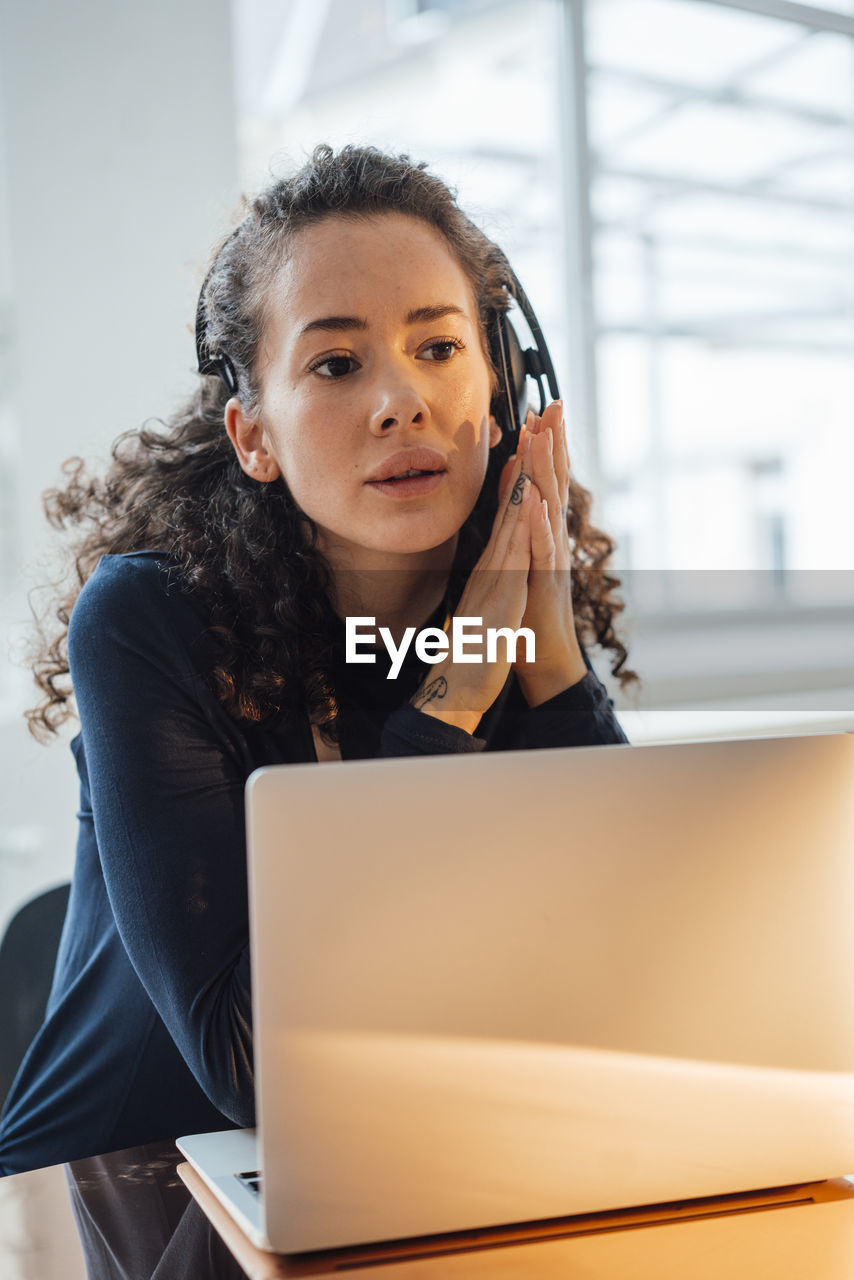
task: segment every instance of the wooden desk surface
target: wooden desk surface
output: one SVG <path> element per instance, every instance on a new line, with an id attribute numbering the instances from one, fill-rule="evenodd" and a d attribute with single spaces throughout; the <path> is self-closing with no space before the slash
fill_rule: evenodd
<path id="1" fill-rule="evenodd" d="M 624 1213 L 586 1215 L 547 1224 L 377 1248 L 289 1258 L 264 1253 L 253 1247 L 189 1165 L 181 1164 L 177 1171 L 251 1280 L 287 1280 L 301 1276 L 330 1277 L 346 1271 L 373 1280 L 565 1280 L 568 1276 L 586 1280 L 745 1280 L 851 1280 L 854 1275 L 854 1184 L 846 1179 L 802 1185 L 777 1191 Z"/>
<path id="2" fill-rule="evenodd" d="M 4 1280 L 101 1280 L 154 1274 L 174 1280 L 207 1280 L 214 1276 L 235 1277 L 237 1264 L 251 1280 L 286 1280 L 299 1276 L 323 1277 L 350 1271 L 371 1280 L 583 1280 L 852 1280 L 854 1276 L 854 1187 L 849 1180 L 806 1184 L 772 1192 L 621 1213 L 591 1215 L 388 1247 L 283 1259 L 254 1250 L 189 1169 L 178 1171 L 180 1156 L 172 1143 L 166 1142 L 0 1180 L 0 1277 Z M 196 1202 L 185 1181 L 199 1194 Z"/>

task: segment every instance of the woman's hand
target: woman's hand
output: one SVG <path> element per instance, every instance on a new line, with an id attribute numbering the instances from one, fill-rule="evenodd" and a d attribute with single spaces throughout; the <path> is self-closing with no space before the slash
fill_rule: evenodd
<path id="1" fill-rule="evenodd" d="M 485 635 L 488 627 L 518 629 L 526 608 L 529 575 L 532 559 L 531 512 L 540 506 L 540 498 L 528 475 L 522 474 L 522 459 L 518 456 L 503 472 L 500 500 L 490 537 L 467 582 L 454 616 L 481 618 Z M 433 666 L 412 699 L 412 704 L 426 713 L 472 733 L 503 687 L 510 669 L 503 640 L 498 642 L 497 660 L 466 663 L 455 663 L 451 654 Z"/>
<path id="2" fill-rule="evenodd" d="M 566 524 L 569 488 L 569 459 L 561 401 L 553 401 L 540 417 L 530 412 L 521 431 L 517 455 L 542 499 L 531 511 L 531 563 L 525 612 L 520 625 L 532 628 L 536 637 L 536 659 L 532 664 L 518 659 L 514 666 L 522 691 L 529 705 L 536 706 L 581 680 L 587 670 L 576 635 L 572 605 L 571 550 Z"/>

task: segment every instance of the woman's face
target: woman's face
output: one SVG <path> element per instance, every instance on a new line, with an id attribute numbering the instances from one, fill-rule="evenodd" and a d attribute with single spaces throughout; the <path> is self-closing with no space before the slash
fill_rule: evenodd
<path id="1" fill-rule="evenodd" d="M 258 479 L 273 480 L 282 474 L 296 503 L 318 526 L 321 547 L 334 562 L 358 565 L 357 550 L 401 555 L 443 547 L 452 555 L 457 533 L 474 506 L 484 478 L 490 447 L 498 442 L 501 432 L 489 415 L 490 379 L 472 287 L 440 233 L 420 220 L 398 213 L 357 219 L 334 215 L 298 233 L 267 299 L 266 324 L 258 358 L 260 409 L 254 422 L 244 418 L 237 400 L 230 401 L 225 420 L 244 469 Z"/>

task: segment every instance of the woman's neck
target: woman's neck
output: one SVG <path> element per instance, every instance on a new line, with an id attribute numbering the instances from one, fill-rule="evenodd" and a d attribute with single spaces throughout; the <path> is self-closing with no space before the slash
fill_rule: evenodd
<path id="1" fill-rule="evenodd" d="M 456 539 L 422 553 L 396 556 L 359 549 L 359 555 L 325 554 L 333 573 L 332 605 L 339 617 L 372 617 L 378 627 L 387 627 L 396 641 L 400 640 L 407 626 L 421 627 L 439 605 L 444 597 L 456 546 Z"/>

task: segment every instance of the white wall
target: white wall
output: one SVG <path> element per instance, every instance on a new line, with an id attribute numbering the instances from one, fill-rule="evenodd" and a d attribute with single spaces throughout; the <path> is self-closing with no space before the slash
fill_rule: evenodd
<path id="1" fill-rule="evenodd" d="M 26 587 L 41 576 L 34 564 L 47 544 L 39 495 L 58 479 L 60 461 L 74 453 L 103 458 L 114 436 L 152 416 L 166 416 L 194 386 L 192 324 L 197 293 L 209 248 L 229 222 L 237 200 L 236 132 L 232 82 L 231 19 L 229 0 L 76 0 L 0 0 L 0 165 L 5 166 L 0 188 L 0 315 L 5 338 L 0 365 L 0 453 L 6 502 L 16 509 L 6 525 L 5 563 L 14 565 L 4 584 L 2 662 L 7 663 L 8 636 L 18 644 L 27 614 Z M 31 892 L 70 875 L 75 834 L 76 778 L 67 742 L 44 748 L 30 740 L 19 713 L 33 701 L 30 679 L 5 667 L 0 682 L 0 769 L 4 786 L 0 814 L 0 929 L 13 908 Z"/>

